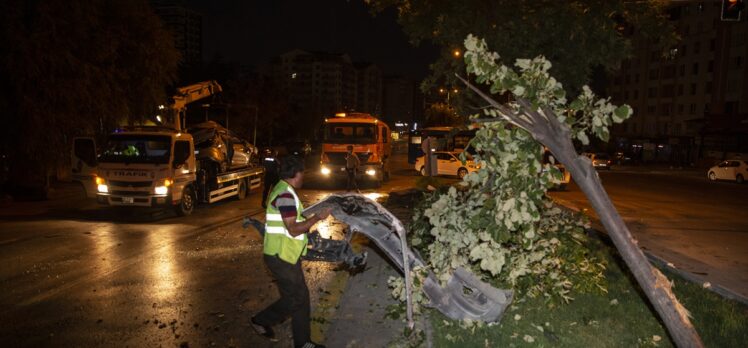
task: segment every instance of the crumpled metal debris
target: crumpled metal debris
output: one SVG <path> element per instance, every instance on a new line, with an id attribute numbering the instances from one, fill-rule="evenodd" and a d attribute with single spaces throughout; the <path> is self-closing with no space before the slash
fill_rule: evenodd
<path id="1" fill-rule="evenodd" d="M 348 193 L 331 195 L 306 209 L 304 215 L 309 216 L 330 207 L 333 217 L 349 225 L 350 231 L 364 234 L 378 245 L 398 267 L 405 276 L 407 288 L 409 323 L 412 328 L 412 310 L 409 272 L 415 268 L 425 266 L 425 262 L 406 245 L 406 230 L 400 221 L 379 203 L 358 194 Z M 498 322 L 513 298 L 513 292 L 509 290 L 497 289 L 479 279 L 466 269 L 457 268 L 445 287 L 441 287 L 435 275 L 429 271 L 423 285 L 423 290 L 430 300 L 430 306 L 437 309 L 448 317 L 457 320 L 469 319 L 487 322 Z"/>
<path id="2" fill-rule="evenodd" d="M 349 237 L 345 240 L 335 240 L 327 238 L 323 238 L 318 232 L 314 231 L 308 234 L 308 245 L 307 254 L 303 256 L 303 260 L 330 262 L 342 262 L 350 269 L 357 269 L 365 264 L 368 256 L 367 252 L 355 253 L 351 247 Z M 265 223 L 248 216 L 243 219 L 242 228 L 254 227 L 263 237 L 265 232 Z"/>

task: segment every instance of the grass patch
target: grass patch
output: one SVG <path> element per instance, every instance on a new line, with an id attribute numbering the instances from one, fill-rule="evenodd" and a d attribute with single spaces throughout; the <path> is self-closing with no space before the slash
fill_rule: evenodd
<path id="1" fill-rule="evenodd" d="M 609 289 L 608 295 L 577 294 L 574 301 L 556 308 L 549 308 L 544 298 L 529 298 L 515 302 L 507 311 L 499 324 L 492 326 L 485 325 L 468 329 L 463 328 L 457 322 L 449 321 L 439 313 L 432 310 L 429 316 L 432 320 L 434 347 L 498 347 L 548 346 L 559 347 L 667 347 L 673 346 L 665 328 L 641 291 L 633 277 L 625 267 L 614 248 L 595 238 L 591 238 L 591 250 L 596 250 L 597 256 L 608 261 L 606 273 Z M 725 299 L 718 295 L 686 280 L 681 279 L 673 273 L 666 273 L 667 277 L 675 281 L 675 292 L 679 299 L 692 314 L 692 320 L 706 347 L 744 347 L 748 339 L 748 308 L 740 303 Z"/>

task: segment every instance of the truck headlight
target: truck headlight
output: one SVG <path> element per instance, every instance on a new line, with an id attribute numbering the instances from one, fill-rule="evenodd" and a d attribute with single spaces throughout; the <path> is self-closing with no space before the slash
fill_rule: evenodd
<path id="1" fill-rule="evenodd" d="M 374 169 L 367 169 L 365 172 L 367 175 L 372 176 L 376 175 L 376 170 Z"/>
<path id="2" fill-rule="evenodd" d="M 166 195 L 168 192 L 168 187 L 164 186 L 156 186 L 154 192 L 158 195 Z"/>
<path id="3" fill-rule="evenodd" d="M 321 166 L 321 174 L 325 175 L 329 175 L 331 172 L 332 171 L 328 168 L 323 166 L 322 168 Z"/>
<path id="4" fill-rule="evenodd" d="M 94 179 L 97 186 L 97 191 L 100 193 L 108 193 L 108 185 L 106 185 L 106 180 L 103 178 L 96 176 L 95 179 Z"/>
<path id="5" fill-rule="evenodd" d="M 172 180 L 167 178 L 168 179 L 164 179 L 159 183 L 159 185 L 154 188 L 154 193 L 158 195 L 164 195 L 168 194 L 168 188 L 173 184 Z"/>

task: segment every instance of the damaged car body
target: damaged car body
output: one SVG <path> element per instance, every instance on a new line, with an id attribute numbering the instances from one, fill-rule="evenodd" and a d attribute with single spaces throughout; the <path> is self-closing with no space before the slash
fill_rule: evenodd
<path id="1" fill-rule="evenodd" d="M 343 262 L 350 266 L 360 266 L 366 259 L 366 255 L 353 253 L 349 242 L 353 233 L 361 233 L 376 243 L 399 269 L 409 283 L 409 274 L 416 268 L 427 267 L 421 256 L 408 247 L 405 240 L 406 232 L 402 223 L 380 204 L 359 194 L 333 194 L 304 210 L 304 215 L 309 216 L 320 212 L 325 209 L 331 209 L 331 215 L 349 226 L 345 240 L 340 241 L 321 238 L 318 233 L 309 234 L 310 246 L 305 260 Z M 451 319 L 458 320 L 470 319 L 486 322 L 498 322 L 513 298 L 513 291 L 498 289 L 482 281 L 465 268 L 457 268 L 446 285 L 442 287 L 433 272 L 429 271 L 423 285 L 423 291 L 430 300 L 429 306 L 438 310 Z M 252 225 L 260 231 L 264 231 L 264 224 L 254 219 L 245 219 L 245 226 Z M 410 303 L 410 292 L 407 299 Z"/>

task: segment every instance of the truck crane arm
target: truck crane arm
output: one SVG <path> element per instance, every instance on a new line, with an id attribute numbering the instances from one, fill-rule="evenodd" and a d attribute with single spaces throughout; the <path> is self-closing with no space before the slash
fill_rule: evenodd
<path id="1" fill-rule="evenodd" d="M 173 112 L 174 127 L 179 131 L 183 130 L 184 114 L 186 109 L 186 105 L 193 102 L 221 92 L 222 92 L 222 87 L 216 80 L 209 80 L 186 86 L 177 88 L 177 93 L 173 96 L 169 107 Z"/>

